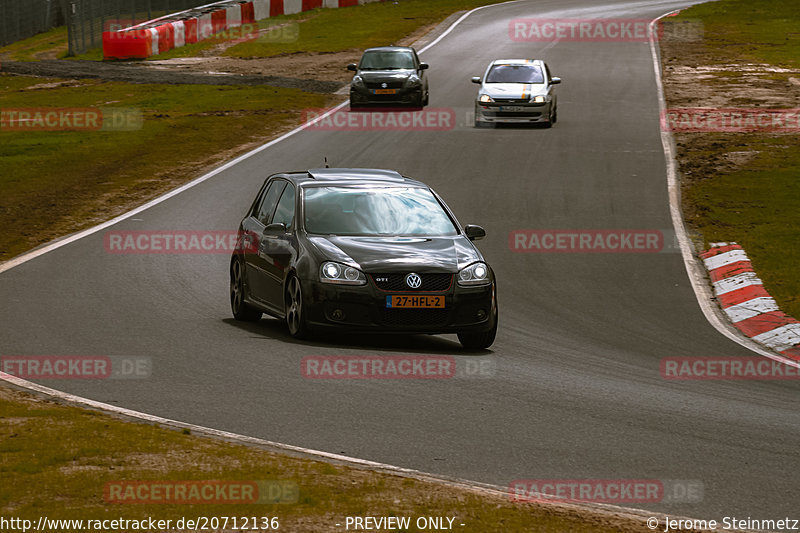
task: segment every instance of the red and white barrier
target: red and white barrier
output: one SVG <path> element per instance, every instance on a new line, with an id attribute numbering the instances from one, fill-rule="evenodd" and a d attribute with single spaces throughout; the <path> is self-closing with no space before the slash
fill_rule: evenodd
<path id="1" fill-rule="evenodd" d="M 207 39 L 220 32 L 271 17 L 298 13 L 320 8 L 334 8 L 354 6 L 380 0 L 225 0 L 223 1 L 167 16 L 115 31 L 107 31 L 103 33 L 103 47 L 104 59 L 144 59 L 175 48 Z"/>
<path id="2" fill-rule="evenodd" d="M 775 301 L 768 293 L 754 271 L 751 264 L 742 247 L 735 243 L 719 243 L 700 255 L 709 273 L 713 286 L 714 293 L 722 308 L 735 327 L 754 340 L 792 359 L 800 360 L 800 321 L 782 312 Z"/>

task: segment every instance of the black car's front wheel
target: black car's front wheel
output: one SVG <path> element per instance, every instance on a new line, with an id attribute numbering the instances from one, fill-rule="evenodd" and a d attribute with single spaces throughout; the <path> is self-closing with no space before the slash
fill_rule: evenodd
<path id="1" fill-rule="evenodd" d="M 262 317 L 262 313 L 245 302 L 244 268 L 241 260 L 237 258 L 231 263 L 230 280 L 230 296 L 232 313 L 235 319 L 240 321 L 255 322 L 259 321 Z"/>
<path id="2" fill-rule="evenodd" d="M 497 331 L 497 319 L 490 330 L 483 332 L 462 332 L 458 333 L 458 338 L 464 349 L 473 350 L 485 349 L 492 345 L 495 339 Z"/>
<path id="3" fill-rule="evenodd" d="M 493 324 L 492 328 L 486 331 L 472 332 L 473 331 L 459 332 L 457 335 L 460 342 L 465 349 L 474 350 L 485 349 L 492 345 L 496 337 L 498 322 L 498 310 L 496 296 L 496 289 L 493 289 L 492 296 L 493 303 L 492 307 L 493 315 Z"/>
<path id="4" fill-rule="evenodd" d="M 308 328 L 306 320 L 301 283 L 296 276 L 292 276 L 289 280 L 286 287 L 285 302 L 285 319 L 291 336 L 300 339 L 308 336 Z"/>

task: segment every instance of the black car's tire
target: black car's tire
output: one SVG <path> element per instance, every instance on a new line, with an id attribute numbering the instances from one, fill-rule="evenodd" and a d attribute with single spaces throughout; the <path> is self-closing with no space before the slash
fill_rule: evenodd
<path id="1" fill-rule="evenodd" d="M 426 91 L 423 103 L 423 106 L 425 106 L 429 105 L 429 92 Z"/>
<path id="2" fill-rule="evenodd" d="M 497 331 L 497 320 L 495 319 L 494 325 L 490 330 L 483 332 L 461 332 L 457 334 L 459 340 L 464 349 L 473 350 L 485 349 L 492 345 L 495 339 Z"/>
<path id="3" fill-rule="evenodd" d="M 299 279 L 295 276 L 291 276 L 286 284 L 285 301 L 285 318 L 288 329 L 291 336 L 297 339 L 302 339 L 307 337 L 309 333 L 303 301 L 302 286 Z"/>
<path id="4" fill-rule="evenodd" d="M 230 272 L 230 294 L 232 314 L 236 320 L 248 322 L 256 322 L 260 320 L 262 316 L 262 312 L 252 307 L 245 302 L 246 292 L 244 281 L 244 270 L 241 259 L 237 258 L 232 261 Z"/>

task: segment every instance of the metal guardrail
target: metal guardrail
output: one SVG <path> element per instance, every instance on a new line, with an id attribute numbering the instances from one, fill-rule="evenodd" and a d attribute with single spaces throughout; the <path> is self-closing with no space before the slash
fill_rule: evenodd
<path id="1" fill-rule="evenodd" d="M 207 4 L 210 0 L 60 0 L 66 14 L 69 37 L 69 55 L 86 53 L 89 49 L 102 47 L 102 32 L 113 31 L 134 25 L 176 12 Z"/>

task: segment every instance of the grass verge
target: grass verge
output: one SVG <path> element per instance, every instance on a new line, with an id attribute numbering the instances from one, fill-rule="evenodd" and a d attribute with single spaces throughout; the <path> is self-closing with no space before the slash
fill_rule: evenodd
<path id="1" fill-rule="evenodd" d="M 412 516 L 411 527 L 399 531 L 420 531 L 413 525 L 417 517 L 454 517 L 454 528 L 464 532 L 515 531 L 539 532 L 588 531 L 599 533 L 642 530 L 642 525 L 635 521 L 525 503 L 516 503 L 503 496 L 492 496 L 436 483 L 283 455 L 146 424 L 123 421 L 101 413 L 62 405 L 0 385 L 0 493 L 0 516 L 38 521 L 40 517 L 64 520 L 155 519 L 176 521 L 182 517 L 240 517 L 277 517 L 280 531 L 293 532 L 342 531 L 346 516 Z M 196 504 L 108 503 L 105 486 L 123 481 L 179 482 L 212 480 L 280 482 L 297 489 L 286 503 Z M 78 531 L 74 525 L 57 531 Z"/>
<path id="2" fill-rule="evenodd" d="M 106 82 L 95 80 L 48 83 L 52 80 L 0 74 L 0 108 L 5 110 L 23 108 L 112 108 L 129 110 L 142 116 L 141 128 L 130 131 L 0 131 L 0 227 L 5 228 L 0 237 L 0 259 L 8 259 L 32 247 L 65 233 L 83 228 L 119 213 L 126 206 L 144 201 L 194 177 L 208 167 L 230 158 L 254 143 L 262 142 L 299 122 L 302 109 L 324 107 L 332 102 L 331 97 L 294 90 L 259 86 L 150 85 Z"/>
<path id="3" fill-rule="evenodd" d="M 797 204 L 800 169 L 800 146 L 797 142 L 797 133 L 726 133 L 678 134 L 679 162 L 683 173 L 688 169 L 693 176 L 682 184 L 685 219 L 702 237 L 705 242 L 734 241 L 743 245 L 768 290 L 784 311 L 800 318 L 800 214 Z M 702 60 L 692 57 L 688 63 L 708 65 L 753 63 L 792 68 L 800 68 L 800 4 L 778 0 L 764 0 L 756 5 L 742 0 L 719 0 L 685 9 L 675 20 L 702 20 L 705 36 L 702 43 L 690 43 L 695 51 L 685 50 L 688 56 L 700 52 Z M 726 90 L 734 94 L 729 107 L 752 108 L 797 107 L 795 98 L 785 98 L 783 106 L 760 102 L 755 96 L 769 89 L 779 96 L 793 93 L 797 74 L 781 72 L 765 75 L 750 84 L 750 91 L 733 89 L 731 84 L 742 83 L 742 72 L 723 73 L 700 82 L 710 89 L 711 98 L 716 98 Z M 736 154 L 747 154 L 746 162 L 737 165 L 717 168 L 707 163 L 729 159 Z M 681 102 L 668 102 L 668 106 L 680 106 Z M 707 106 L 701 98 L 694 105 Z M 702 168 L 699 177 L 692 169 Z M 684 59 L 678 54 L 677 63 Z"/>

